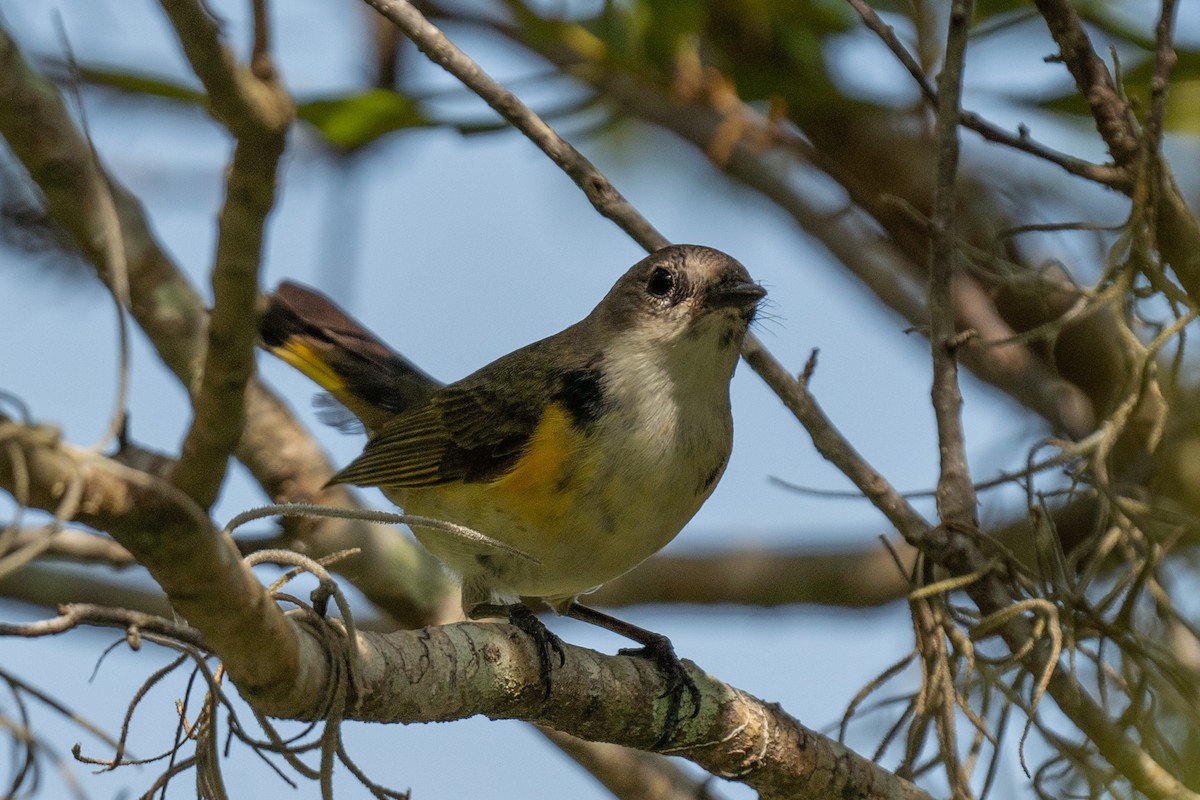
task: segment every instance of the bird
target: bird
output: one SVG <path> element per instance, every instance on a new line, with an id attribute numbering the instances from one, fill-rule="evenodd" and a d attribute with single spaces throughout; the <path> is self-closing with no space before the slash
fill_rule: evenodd
<path id="1" fill-rule="evenodd" d="M 469 618 L 505 617 L 534 638 L 547 694 L 555 655 L 565 664 L 562 645 L 520 598 L 539 598 L 560 614 L 596 624 L 640 644 L 619 652 L 651 659 L 664 675 L 668 705 L 658 748 L 668 742 L 678 725 L 684 694 L 690 695 L 693 716 L 699 711 L 699 691 L 666 637 L 587 606 L 579 598 L 630 570 L 670 542 L 710 496 L 724 471 L 731 451 L 733 427 L 729 389 L 743 341 L 766 292 L 736 259 L 711 247 L 681 244 L 662 247 L 630 267 L 585 318 L 557 333 L 516 350 L 446 386 L 428 375 L 315 290 L 286 280 L 269 296 L 259 324 L 261 346 L 311 378 L 356 417 L 369 436 L 363 451 L 328 482 L 376 488 L 408 514 L 456 523 L 489 536 L 520 552 L 507 552 L 433 528 L 411 526 L 416 539 L 461 580 L 463 610 Z"/>

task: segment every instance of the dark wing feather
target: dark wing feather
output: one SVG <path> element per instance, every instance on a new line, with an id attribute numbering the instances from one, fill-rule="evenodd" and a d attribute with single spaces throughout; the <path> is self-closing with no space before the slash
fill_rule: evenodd
<path id="1" fill-rule="evenodd" d="M 430 486 L 457 481 L 475 483 L 494 481 L 510 471 L 523 454 L 549 403 L 554 402 L 566 408 L 577 428 L 589 428 L 607 402 L 599 373 L 590 362 L 599 349 L 590 329 L 580 324 L 502 357 L 460 381 L 435 391 L 420 403 L 386 422 L 369 442 L 363 452 L 330 482 L 397 488 Z"/>
<path id="2" fill-rule="evenodd" d="M 509 471 L 527 446 L 543 410 L 530 404 L 528 397 L 546 396 L 542 393 L 526 394 L 496 391 L 478 386 L 453 385 L 436 393 L 424 404 L 391 420 L 368 443 L 363 453 L 332 479 L 331 483 L 403 488 L 430 486 L 456 481 L 472 483 L 494 480 Z"/>

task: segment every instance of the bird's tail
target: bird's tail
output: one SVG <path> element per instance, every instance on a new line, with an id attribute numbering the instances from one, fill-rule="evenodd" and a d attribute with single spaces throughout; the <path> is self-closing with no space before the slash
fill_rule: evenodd
<path id="1" fill-rule="evenodd" d="M 322 294 L 296 283 L 284 282 L 267 299 L 267 306 L 259 325 L 262 346 L 318 384 L 362 422 L 369 433 L 377 430 L 387 421 L 429 395 L 441 384 L 386 345 Z"/>

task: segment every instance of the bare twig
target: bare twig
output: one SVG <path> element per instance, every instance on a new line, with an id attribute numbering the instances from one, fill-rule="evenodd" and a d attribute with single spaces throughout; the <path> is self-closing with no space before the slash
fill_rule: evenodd
<path id="1" fill-rule="evenodd" d="M 36 546 L 38 558 L 68 561 L 85 564 L 102 564 L 110 567 L 121 568 L 133 566 L 136 562 L 128 551 L 118 543 L 106 537 L 67 527 L 48 536 L 44 528 L 22 530 L 13 538 L 12 549 L 17 550 Z"/>
<path id="2" fill-rule="evenodd" d="M 123 237 L 113 195 L 108 186 L 100 184 L 96 195 L 98 217 L 97 222 L 102 227 L 101 250 L 104 260 L 100 269 L 112 278 L 106 285 L 115 307 L 118 341 L 117 388 L 113 411 L 107 429 L 94 447 L 98 452 L 120 436 L 127 426 L 130 355 L 128 311 L 130 300 L 129 275 Z M 55 16 L 71 76 L 75 103 L 80 122 L 80 126 L 96 171 L 100 171 L 100 159 L 89 129 L 87 112 L 79 91 L 80 81 L 76 61 L 60 16 Z"/>
<path id="3" fill-rule="evenodd" d="M 1068 173 L 1108 186 L 1118 186 L 1128 181 L 1123 172 L 1106 165 L 1093 164 L 1034 141 L 1023 128 L 1015 135 L 984 119 L 977 113 L 958 109 L 959 124 L 977 133 L 986 140 L 1024 152 L 1058 166 Z M 937 105 L 937 91 L 919 63 L 897 37 L 892 27 L 886 24 L 865 0 L 847 0 L 868 28 L 878 36 L 914 79 L 924 98 L 932 107 Z"/>
<path id="4" fill-rule="evenodd" d="M 1125 169 L 1133 167 L 1139 154 L 1137 125 L 1132 112 L 1104 63 L 1096 53 L 1077 13 L 1068 0 L 1034 0 L 1036 5 L 1059 47 L 1063 60 L 1075 81 L 1079 93 L 1088 103 L 1098 131 L 1104 140 L 1116 165 Z"/>
<path id="5" fill-rule="evenodd" d="M 1170 75 L 1177 59 L 1174 47 L 1174 26 L 1176 11 L 1176 0 L 1162 0 L 1159 18 L 1155 27 L 1155 58 L 1150 87 L 1150 106 L 1146 115 L 1144 129 L 1145 146 L 1150 158 L 1156 161 L 1159 155 Z"/>
<path id="6" fill-rule="evenodd" d="M 932 403 L 937 425 L 940 460 L 940 471 L 936 493 L 938 511 L 942 522 L 974 526 L 977 520 L 976 497 L 967 463 L 961 415 L 962 398 L 958 380 L 955 308 L 952 295 L 958 257 L 955 226 L 956 180 L 958 165 L 958 127 L 964 58 L 973 4 L 971 0 L 955 0 L 951 6 L 943 70 L 939 82 L 936 129 L 938 150 L 937 175 L 931 224 L 932 243 L 929 289 L 930 339 L 933 362 Z"/>
<path id="7" fill-rule="evenodd" d="M 160 617 L 120 608 L 114 608 L 83 604 L 66 604 L 62 608 L 58 617 L 38 622 L 19 624 L 0 623 L 0 636 L 10 636 L 32 638 L 57 635 L 81 626 L 113 627 L 139 634 L 143 632 L 156 633 L 201 648 L 205 646 L 198 631 L 184 623 L 177 623 Z"/>
<path id="8" fill-rule="evenodd" d="M 226 525 L 224 532 L 230 534 L 237 528 L 253 520 L 277 516 L 297 516 L 315 518 L 327 517 L 351 519 L 394 525 L 416 526 L 436 529 L 455 537 L 486 546 L 504 552 L 535 564 L 541 564 L 539 560 L 525 552 L 479 532 L 458 524 L 428 517 L 362 509 L 351 509 L 294 503 L 290 504 L 278 504 L 252 509 L 239 513 Z"/>
<path id="9" fill-rule="evenodd" d="M 451 42 L 406 0 L 364 0 L 408 36 L 428 58 L 454 75 L 536 145 L 576 183 L 600 214 L 611 220 L 648 251 L 658 250 L 669 243 L 616 189 L 588 160 L 518 99 L 488 75 L 471 59 Z"/>
<path id="10" fill-rule="evenodd" d="M 846 475 L 885 516 L 910 543 L 920 543 L 929 529 L 928 523 L 888 481 L 864 460 L 832 424 L 807 389 L 806 380 L 796 381 L 783 367 L 756 339 L 749 337 L 742 353 L 747 362 L 774 391 L 809 433 L 818 452 Z M 810 374 L 815 357 L 810 357 L 805 376 Z"/>

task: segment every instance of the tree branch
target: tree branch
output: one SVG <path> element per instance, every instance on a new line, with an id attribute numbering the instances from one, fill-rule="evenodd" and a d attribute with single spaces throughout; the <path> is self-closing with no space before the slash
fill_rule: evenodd
<path id="1" fill-rule="evenodd" d="M 1106 144 L 1115 164 L 1122 169 L 1131 169 L 1136 163 L 1140 150 L 1136 120 L 1104 63 L 1095 52 L 1078 16 L 1068 0 L 1035 0 L 1035 4 L 1059 47 L 1062 59 L 1074 79 L 1080 95 L 1088 104 L 1098 131 Z"/>
<path id="2" fill-rule="evenodd" d="M 432 61 L 450 72 L 538 147 L 573 180 L 600 214 L 612 221 L 650 253 L 671 243 L 634 209 L 598 169 L 515 96 L 488 75 L 471 59 L 451 42 L 406 0 L 363 0 L 403 32 Z"/>
<path id="3" fill-rule="evenodd" d="M 768 607 L 803 603 L 852 608 L 873 607 L 900 600 L 912 589 L 907 579 L 917 552 L 903 541 L 894 545 L 903 563 L 904 573 L 884 546 L 824 553 L 775 550 L 728 550 L 700 555 L 656 555 L 626 574 L 588 595 L 589 602 L 608 607 L 658 603 L 721 604 Z"/>
<path id="4" fill-rule="evenodd" d="M 237 139 L 226 180 L 227 195 L 218 220 L 218 237 L 212 276 L 214 303 L 208 322 L 208 341 L 200 384 L 193 396 L 194 416 L 170 480 L 204 508 L 211 506 L 224 479 L 227 461 L 240 439 L 244 421 L 246 387 L 254 367 L 254 346 L 257 339 L 256 313 L 257 279 L 262 253 L 265 221 L 274 203 L 276 170 L 293 114 L 290 98 L 273 76 L 266 51 L 255 53 L 258 69 L 273 77 L 264 80 L 237 64 L 220 39 L 217 26 L 197 0 L 161 0 L 193 69 L 206 89 L 211 111 Z"/>
<path id="5" fill-rule="evenodd" d="M 1096 53 L 1078 15 L 1068 0 L 1034 0 L 1059 48 L 1061 58 L 1074 79 L 1080 95 L 1087 101 L 1098 131 L 1118 167 L 1129 176 L 1119 187 L 1131 197 L 1137 190 L 1137 182 L 1131 179 L 1138 171 L 1139 158 L 1151 156 L 1142 148 L 1136 119 L 1104 63 Z M 1157 220 L 1158 246 L 1174 271 L 1194 307 L 1200 304 L 1200 224 L 1181 193 L 1167 164 L 1157 158 Z M 1156 33 L 1156 66 L 1151 87 L 1152 100 L 1159 93 L 1155 83 L 1170 66 L 1170 60 L 1162 54 L 1172 46 L 1163 38 L 1170 35 L 1174 3 L 1168 2 L 1163 5 Z M 1152 129 L 1149 133 L 1153 140 L 1158 134 Z M 1151 127 L 1157 124 L 1151 115 Z"/>
<path id="6" fill-rule="evenodd" d="M 951 5 L 943 69 L 939 80 L 936 131 L 938 149 L 937 172 L 931 228 L 931 255 L 929 286 L 930 338 L 933 366 L 931 395 L 937 426 L 940 461 L 940 472 L 936 490 L 937 508 L 942 522 L 974 527 L 977 521 L 977 501 L 967 462 L 961 415 L 962 397 L 958 381 L 957 351 L 959 346 L 952 283 L 957 280 L 957 235 L 955 227 L 955 208 L 957 196 L 958 126 L 966 45 L 973 8 L 973 0 L 954 0 Z"/>
<path id="7" fill-rule="evenodd" d="M 34 563 L 0 579 L 0 595 L 7 599 L 54 610 L 65 604 L 88 604 L 122 608 L 162 617 L 170 617 L 173 613 L 170 604 L 160 590 L 151 590 L 96 577 L 88 571 L 55 569 Z"/>
<path id="8" fill-rule="evenodd" d="M 69 485 L 82 484 L 76 521 L 111 534 L 143 565 L 166 593 L 174 609 L 203 634 L 243 693 L 268 704 L 281 695 L 286 696 L 297 682 L 300 664 L 324 664 L 320 652 L 301 652 L 301 640 L 244 563 L 230 538 L 214 529 L 207 517 L 193 502 L 167 482 L 132 469 L 87 450 L 81 450 L 62 443 L 53 429 L 21 425 L 0 418 L 0 488 L 13 494 L 18 473 L 29 478 L 24 504 L 41 509 L 54 509 Z"/>
<path id="9" fill-rule="evenodd" d="M 138 201 L 96 161 L 53 85 L 31 69 L 6 31 L 0 26 L 0 133 L 42 191 L 51 216 L 73 239 L 84 258 L 99 269 L 98 277 L 107 283 L 113 278 L 104 272 L 105 226 L 102 210 L 104 192 L 111 190 L 117 208 L 128 264 L 132 314 L 166 365 L 185 386 L 194 388 L 206 345 L 207 315 L 198 293 L 155 238 Z M 402 623 L 414 627 L 446 619 L 456 607 L 456 591 L 432 557 L 387 526 L 344 520 L 290 519 L 284 521 L 285 530 L 315 557 L 351 549 L 361 553 L 337 564 L 373 602 Z M 245 398 L 245 425 L 236 453 L 272 500 L 358 507 L 354 497 L 342 487 L 323 488 L 333 470 L 324 454 L 278 398 L 252 377 Z"/>
<path id="10" fill-rule="evenodd" d="M 807 389 L 807 382 L 815 368 L 815 357 L 811 357 L 799 380 L 794 379 L 780 363 L 755 340 L 746 345 L 743 352 L 747 362 L 784 403 L 810 435 L 818 452 L 842 472 L 887 519 L 908 542 L 918 547 L 929 528 L 928 523 L 884 477 L 869 465 L 833 425 Z"/>
<path id="11" fill-rule="evenodd" d="M 340 717 L 368 722 L 411 723 L 463 719 L 481 713 L 492 719 L 522 719 L 587 739 L 647 749 L 658 739 L 668 702 L 662 692 L 664 680 L 655 665 L 643 658 L 604 655 L 565 643 L 565 665 L 555 668 L 548 697 L 535 646 L 527 635 L 510 624 L 460 623 L 394 634 L 358 633 L 352 652 L 346 648 L 345 630 L 339 621 L 289 615 L 297 635 L 312 642 L 303 649 L 313 657 L 340 642 L 343 653 L 324 652 L 325 658 L 357 660 L 359 678 L 352 704 Z M 701 713 L 682 721 L 666 752 L 690 759 L 711 773 L 752 786 L 763 799 L 823 800 L 848 793 L 866 800 L 932 800 L 928 794 L 830 739 L 807 728 L 778 708 L 712 678 L 688 662 L 683 662 L 701 692 Z M 41 622 L 0 627 L 0 635 L 50 635 L 84 624 L 128 626 L 168 634 L 174 624 L 121 610 L 69 607 L 59 617 Z M 259 709 L 277 716 L 314 720 L 324 719 L 338 687 L 305 681 L 297 683 L 291 696 Z M 189 630 L 179 634 L 194 639 Z"/>
<path id="12" fill-rule="evenodd" d="M 1107 165 L 1094 164 L 1058 151 L 1032 140 L 1022 128 L 1019 134 L 1013 135 L 984 119 L 978 114 L 960 109 L 958 118 L 961 125 L 975 132 L 986 140 L 1024 152 L 1058 166 L 1068 173 L 1106 186 L 1117 187 L 1128 181 L 1127 177 L 1122 171 Z M 868 28 L 877 35 L 914 79 L 927 103 L 936 108 L 937 91 L 918 62 L 898 39 L 892 27 L 886 24 L 865 0 L 847 0 Z"/>
<path id="13" fill-rule="evenodd" d="M 123 547 L 111 539 L 80 530 L 66 529 L 50 532 L 40 529 L 19 531 L 13 539 L 8 553 L 28 547 L 39 548 L 38 558 L 66 561 L 84 564 L 101 564 L 118 569 L 134 566 L 136 562 L 132 555 Z M 0 550 L 0 558 L 8 554 Z"/>

